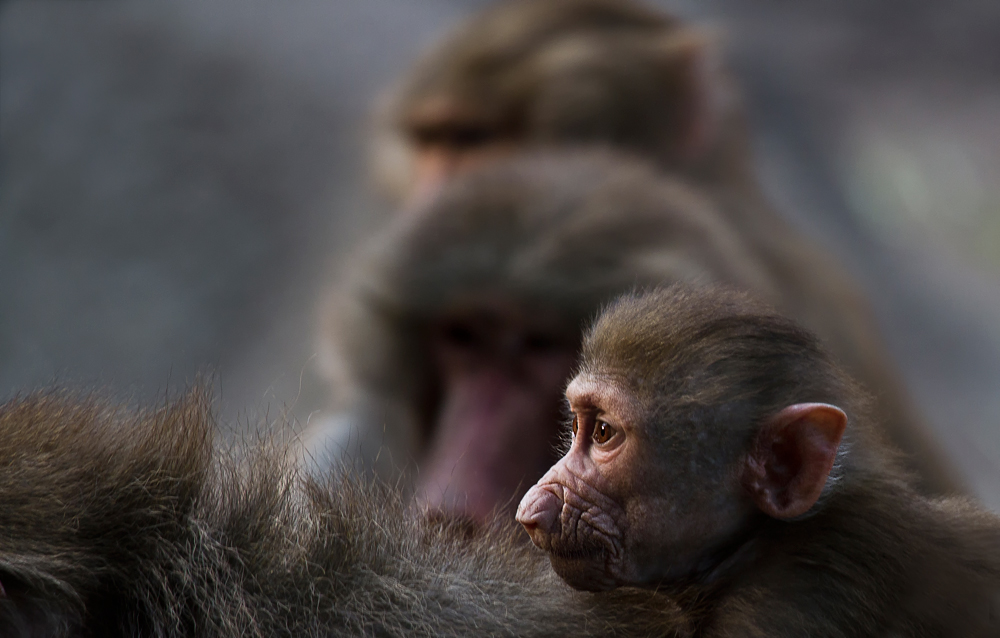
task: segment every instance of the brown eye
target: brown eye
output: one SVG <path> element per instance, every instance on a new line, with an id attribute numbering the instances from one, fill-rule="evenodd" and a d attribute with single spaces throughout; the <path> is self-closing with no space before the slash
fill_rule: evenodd
<path id="1" fill-rule="evenodd" d="M 482 146 L 490 142 L 492 137 L 491 131 L 484 126 L 472 124 L 453 126 L 446 138 L 450 146 L 457 149 L 470 149 Z"/>
<path id="2" fill-rule="evenodd" d="M 578 427 L 578 422 L 577 417 L 574 416 L 571 427 L 572 429 L 572 433 L 574 437 L 577 433 Z"/>
<path id="3" fill-rule="evenodd" d="M 608 441 L 614 436 L 616 432 L 615 428 L 603 422 L 597 422 L 593 435 L 593 439 L 595 443 L 600 444 L 606 443 Z"/>

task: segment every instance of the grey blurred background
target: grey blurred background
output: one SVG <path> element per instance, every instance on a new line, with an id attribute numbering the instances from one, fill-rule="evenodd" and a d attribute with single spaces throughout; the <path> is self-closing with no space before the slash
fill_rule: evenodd
<path id="1" fill-rule="evenodd" d="M 409 65 L 417 51 L 482 3 L 457 0 L 358 0 L 243 3 L 197 0 L 128 3 L 7 1 L 0 6 L 0 400 L 51 382 L 98 389 L 136 402 L 156 401 L 207 373 L 218 391 L 220 414 L 228 432 L 288 415 L 302 423 L 324 406 L 325 390 L 313 366 L 313 335 L 319 294 L 348 249 L 378 225 L 386 212 L 367 179 L 366 139 L 370 106 L 380 90 Z M 773 198 L 797 224 L 840 256 L 871 296 L 888 341 L 916 398 L 936 425 L 942 442 L 987 504 L 1000 511 L 1000 4 L 991 0 L 903 0 L 819 2 L 686 0 L 660 4 L 715 29 L 745 88 L 755 129 L 761 174 Z"/>

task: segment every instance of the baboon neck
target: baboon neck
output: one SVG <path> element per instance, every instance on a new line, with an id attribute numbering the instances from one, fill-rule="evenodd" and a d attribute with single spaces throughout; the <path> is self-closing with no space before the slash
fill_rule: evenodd
<path id="1" fill-rule="evenodd" d="M 770 519 L 759 512 L 746 526 L 745 529 L 704 557 L 689 577 L 668 588 L 673 589 L 682 607 L 693 609 L 703 607 L 707 601 L 712 599 L 725 589 L 748 567 L 755 563 L 762 544 L 762 537 L 766 532 Z"/>

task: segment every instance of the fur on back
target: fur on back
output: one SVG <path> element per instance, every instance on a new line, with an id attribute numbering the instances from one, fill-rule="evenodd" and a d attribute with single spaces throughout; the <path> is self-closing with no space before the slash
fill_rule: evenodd
<path id="1" fill-rule="evenodd" d="M 391 487 L 348 478 L 324 482 L 301 477 L 284 463 L 281 446 L 263 440 L 238 453 L 215 450 L 211 435 L 215 427 L 204 391 L 152 411 L 131 411 L 96 399 L 52 390 L 12 400 L 0 408 L 0 583 L 0 634 L 18 636 L 418 636 L 681 635 L 677 609 L 664 595 L 626 590 L 601 600 L 569 589 L 551 572 L 547 560 L 514 537 L 517 532 L 505 524 L 470 540 L 451 528 L 423 525 Z"/>

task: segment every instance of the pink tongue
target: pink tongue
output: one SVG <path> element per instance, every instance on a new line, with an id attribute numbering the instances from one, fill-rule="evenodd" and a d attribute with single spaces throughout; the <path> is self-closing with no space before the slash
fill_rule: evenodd
<path id="1" fill-rule="evenodd" d="M 426 507 L 453 516 L 487 522 L 496 510 L 511 510 L 523 492 L 541 476 L 552 462 L 551 447 L 558 426 L 548 397 L 541 397 L 534 389 L 513 382 L 505 375 L 492 369 L 468 377 L 451 387 L 425 461 L 422 465 L 417 497 Z"/>

